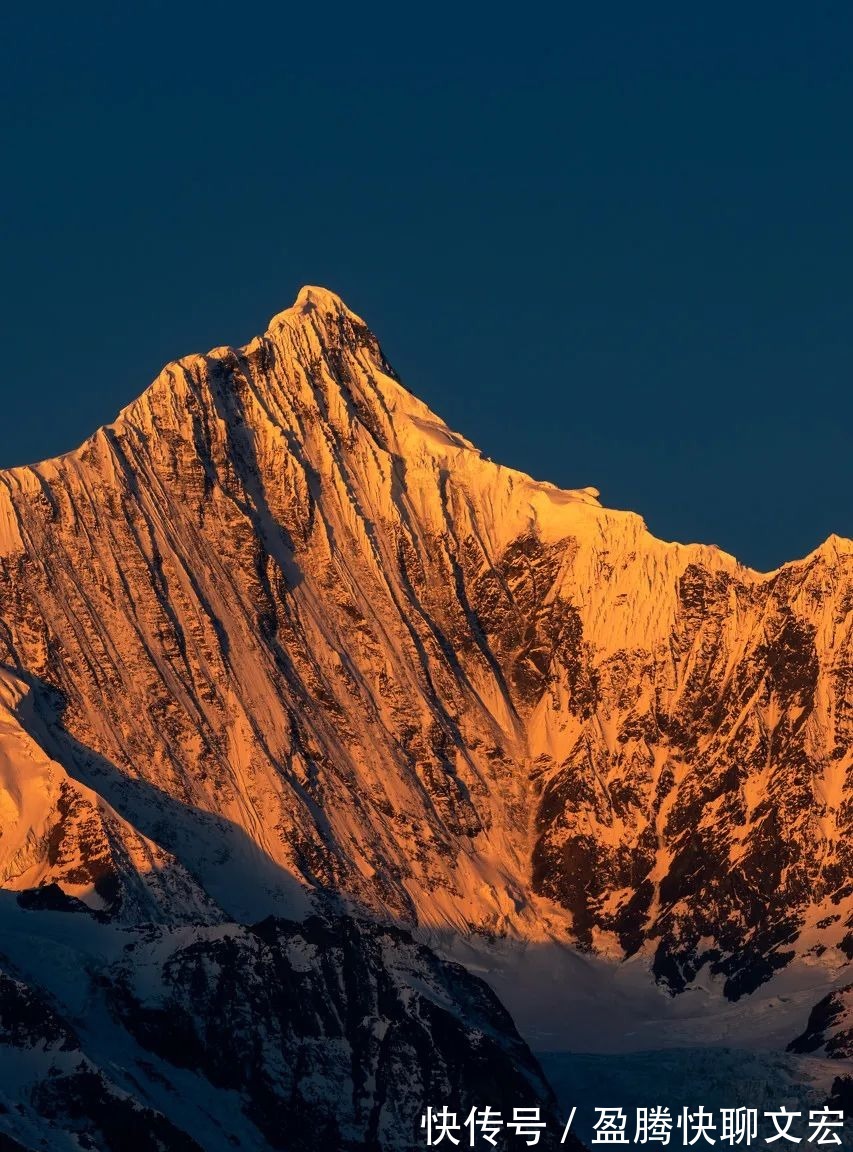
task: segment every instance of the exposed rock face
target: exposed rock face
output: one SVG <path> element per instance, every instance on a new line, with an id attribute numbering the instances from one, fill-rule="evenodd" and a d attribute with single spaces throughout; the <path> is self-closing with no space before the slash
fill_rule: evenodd
<path id="1" fill-rule="evenodd" d="M 810 1013 L 805 1030 L 788 1044 L 788 1052 L 816 1054 L 834 1060 L 849 1062 L 853 1057 L 853 984 L 847 984 L 836 989 L 817 1002 Z M 827 1102 L 829 1107 L 842 1110 L 848 1120 L 853 1118 L 853 1075 L 843 1074 L 834 1078 Z"/>
<path id="2" fill-rule="evenodd" d="M 464 1118 L 473 1106 L 499 1101 L 503 1108 L 537 1107 L 551 1130 L 546 1148 L 556 1144 L 552 1096 L 536 1063 L 491 990 L 460 967 L 443 962 L 404 931 L 343 918 L 295 923 L 272 918 L 250 928 L 238 926 L 122 929 L 90 921 L 84 932 L 66 916 L 28 911 L 2 921 L 51 959 L 50 994 L 0 972 L 0 1125 L 32 1147 L 89 1148 L 113 1152 L 242 1149 L 411 1149 L 425 1146 L 419 1120 L 430 1102 L 445 1104 Z M 73 1026 L 54 1004 L 84 998 L 87 1012 Z M 64 956 L 72 948 L 84 971 L 72 987 L 62 969 Z M 63 945 L 52 942 L 51 918 L 60 920 Z M 27 948 L 18 959 L 27 966 Z"/>
<path id="3" fill-rule="evenodd" d="M 538 1067 L 489 987 L 458 966 L 445 964 L 399 928 L 380 928 L 343 918 L 327 924 L 312 918 L 302 925 L 271 918 L 247 930 L 202 933 L 187 945 L 176 933 L 176 946 L 163 960 L 163 940 L 146 940 L 132 948 L 112 979 L 110 997 L 115 1013 L 140 1045 L 176 1067 L 192 1067 L 217 1087 L 242 1094 L 246 1113 L 273 1148 L 316 1148 L 318 1139 L 329 1148 L 418 1147 L 426 1143 L 420 1125 L 426 1101 L 442 1101 L 462 1118 L 485 1101 L 499 1101 L 508 1115 L 514 1107 L 539 1106 L 555 1128 L 550 1093 Z"/>
<path id="4" fill-rule="evenodd" d="M 806 1028 L 803 1033 L 792 1041 L 788 1046 L 789 1051 L 801 1053 L 819 1052 L 835 1059 L 853 1059 L 853 985 L 848 984 L 837 989 L 820 1000 L 811 1011 Z"/>
<path id="5" fill-rule="evenodd" d="M 120 915 L 127 921 L 214 922 L 223 915 L 175 858 L 122 819 L 101 796 L 70 776 L 63 765 L 51 758 L 39 740 L 35 706 L 39 692 L 5 670 L 0 675 L 0 887 L 31 891 L 32 906 L 56 907 L 80 901 L 104 916 Z"/>
<path id="6" fill-rule="evenodd" d="M 141 398 L 75 452 L 40 465 L 0 473 L 0 676 L 5 758 L 0 764 L 0 873 L 7 888 L 53 883 L 113 921 L 206 924 L 306 914 L 312 892 L 340 896 L 343 908 L 421 928 L 560 936 L 617 957 L 648 949 L 658 978 L 677 993 L 708 965 L 733 999 L 750 992 L 795 954 L 853 950 L 850 807 L 853 545 L 835 537 L 805 560 L 761 576 L 715 548 L 658 542 L 635 514 L 603 509 L 591 489 L 566 492 L 490 462 L 402 387 L 365 324 L 328 291 L 307 289 L 244 349 L 222 348 L 169 365 Z"/>
<path id="7" fill-rule="evenodd" d="M 807 947 L 850 946 L 849 653 L 851 559 L 848 545 L 833 541 L 810 558 L 764 578 L 726 563 L 722 555 L 705 564 L 692 560 L 672 579 L 670 611 L 659 639 L 629 651 L 618 632 L 613 653 L 593 663 L 600 691 L 595 714 L 568 742 L 568 754 L 556 771 L 546 772 L 533 869 L 538 886 L 573 909 L 577 934 L 592 943 L 597 929 L 610 929 L 629 954 L 647 939 L 658 941 L 655 969 L 674 989 L 681 989 L 706 962 L 727 977 L 726 992 L 734 998 L 753 989 L 794 954 L 804 925 L 811 929 Z"/>
<path id="8" fill-rule="evenodd" d="M 44 994 L 0 970 L 0 1065 L 3 1069 L 2 1105 L 0 1109 L 0 1148 L 13 1150 L 27 1147 L 59 1149 L 86 1148 L 115 1152 L 140 1152 L 154 1148 L 167 1152 L 200 1152 L 198 1144 L 159 1113 L 136 1102 L 86 1057 L 74 1028 L 55 1011 Z M 26 1144 L 2 1131 L 8 1125 Z"/>

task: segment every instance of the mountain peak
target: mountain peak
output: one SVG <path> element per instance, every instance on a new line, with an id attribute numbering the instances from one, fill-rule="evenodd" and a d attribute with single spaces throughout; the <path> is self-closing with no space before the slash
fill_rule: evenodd
<path id="1" fill-rule="evenodd" d="M 339 295 L 321 286 L 305 285 L 300 290 L 293 305 L 276 314 L 270 322 L 269 329 L 271 330 L 283 324 L 317 313 L 329 313 L 340 316 L 348 316 L 363 324 L 363 320 L 350 310 Z"/>
<path id="2" fill-rule="evenodd" d="M 674 990 L 686 988 L 706 964 L 737 997 L 772 975 L 778 948 L 806 923 L 846 956 L 853 899 L 830 922 L 823 907 L 851 871 L 846 848 L 853 831 L 846 774 L 853 734 L 848 698 L 853 579 L 846 564 L 792 564 L 781 579 L 762 578 L 717 549 L 656 541 L 636 514 L 600 507 L 595 489 L 564 490 L 489 460 L 395 380 L 373 335 L 333 292 L 307 285 L 264 337 L 171 363 L 120 420 L 56 462 L 0 474 L 0 662 L 48 685 L 64 702 L 62 740 L 49 731 L 47 758 L 89 791 L 68 818 L 53 804 L 71 864 L 97 840 L 106 869 L 112 836 L 131 863 L 115 867 L 131 893 L 144 892 L 155 843 L 192 916 L 200 903 L 191 879 L 224 915 L 241 919 L 294 913 L 311 889 L 428 929 L 567 936 L 614 956 L 654 949 L 656 974 Z M 21 804 L 12 785 L 0 811 L 18 819 L 13 865 L 20 877 L 56 877 L 42 812 L 49 762 Z M 731 872 L 747 896 L 734 919 L 718 877 Z M 45 859 L 29 860 L 29 844 L 45 844 Z M 826 558 L 847 547 L 831 538 Z"/>

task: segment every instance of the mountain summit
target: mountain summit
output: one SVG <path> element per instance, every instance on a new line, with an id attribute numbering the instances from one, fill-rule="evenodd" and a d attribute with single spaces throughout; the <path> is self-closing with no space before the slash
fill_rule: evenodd
<path id="1" fill-rule="evenodd" d="M 403 387 L 367 326 L 332 293 L 310 286 L 251 344 L 183 358 L 167 366 L 143 395 L 77 450 L 45 463 L 0 473 L 0 871 L 5 889 L 52 894 L 104 929 L 156 923 L 168 934 L 184 925 L 219 941 L 223 925 L 355 916 L 415 930 L 425 939 L 449 933 L 566 944 L 610 959 L 643 956 L 663 988 L 676 995 L 704 973 L 732 1000 L 751 992 L 792 961 L 841 966 L 853 953 L 850 771 L 853 546 L 835 538 L 808 558 L 762 576 L 715 548 L 659 542 L 636 514 L 602 508 L 594 488 L 566 491 L 490 461 Z"/>
<path id="2" fill-rule="evenodd" d="M 62 695 L 62 723 L 77 743 L 78 775 L 145 835 L 141 781 L 212 822 L 227 821 L 248 860 L 265 859 L 278 881 L 223 893 L 199 860 L 191 861 L 210 898 L 231 914 L 280 911 L 280 893 L 322 891 L 408 922 L 537 934 L 544 929 L 540 894 L 566 910 L 565 931 L 587 946 L 630 950 L 660 938 L 661 963 L 672 985 L 700 937 L 715 965 L 744 945 L 758 918 L 777 943 L 793 934 L 799 914 L 837 893 L 844 870 L 845 707 L 850 547 L 836 544 L 766 577 L 751 572 L 717 549 L 657 542 L 636 515 L 602 509 L 592 489 L 567 492 L 487 460 L 401 385 L 366 324 L 329 291 L 307 286 L 261 337 L 242 349 L 220 348 L 169 364 L 143 396 L 78 450 L 53 461 L 0 474 L 0 659 Z M 182 862 L 185 851 L 165 826 L 158 847 Z M 797 876 L 794 893 L 767 881 L 773 876 Z M 732 876 L 725 893 L 711 875 Z M 22 878 L 42 878 L 34 862 Z"/>

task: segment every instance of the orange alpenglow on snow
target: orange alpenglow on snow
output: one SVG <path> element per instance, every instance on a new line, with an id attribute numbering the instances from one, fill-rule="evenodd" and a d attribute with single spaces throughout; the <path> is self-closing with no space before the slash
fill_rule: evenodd
<path id="1" fill-rule="evenodd" d="M 657 541 L 637 514 L 603 508 L 593 487 L 565 491 L 488 460 L 402 386 L 365 323 L 331 292 L 310 286 L 249 345 L 185 357 L 165 367 L 145 393 L 77 450 L 45 463 L 0 472 L 0 869 L 6 889 L 53 883 L 106 918 L 212 924 L 304 913 L 333 896 L 341 908 L 400 923 L 471 958 L 490 936 L 506 939 L 506 996 L 526 1011 L 519 951 L 530 945 L 575 973 L 565 1009 L 592 1047 L 622 1025 L 577 1024 L 578 1005 L 627 957 L 625 995 L 655 979 L 674 993 L 703 980 L 715 993 L 722 1033 L 732 1028 L 729 1003 L 771 981 L 831 983 L 852 952 L 850 654 L 853 544 L 835 536 L 808 558 L 761 575 L 714 547 Z M 670 1001 L 646 993 L 644 1013 L 664 1014 Z"/>

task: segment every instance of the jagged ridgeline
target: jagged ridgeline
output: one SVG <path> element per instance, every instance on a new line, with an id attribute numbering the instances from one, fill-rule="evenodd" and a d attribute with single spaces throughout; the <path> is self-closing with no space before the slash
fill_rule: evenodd
<path id="1" fill-rule="evenodd" d="M 489 461 L 402 386 L 367 326 L 330 292 L 310 287 L 250 345 L 177 360 L 117 420 L 65 457 L 0 474 L 0 879 L 6 894 L 10 939 L 38 938 L 49 952 L 67 927 L 137 1063 L 156 1052 L 144 1090 L 113 1086 L 185 1132 L 195 1130 L 151 1087 L 184 1043 L 198 1054 L 191 1075 L 217 1086 L 210 1016 L 166 1042 L 147 1014 L 180 1005 L 183 975 L 230 963 L 237 987 L 266 947 L 273 968 L 288 955 L 295 923 L 321 913 L 310 956 L 325 980 L 341 959 L 340 925 L 384 923 L 430 935 L 474 933 L 562 942 L 617 960 L 640 952 L 673 995 L 705 973 L 735 1000 L 793 961 L 853 955 L 850 825 L 852 544 L 834 537 L 810 557 L 769 574 L 753 573 L 716 548 L 658 542 L 635 514 L 601 508 L 594 489 L 565 491 Z M 458 1068 L 466 1092 L 481 1074 L 543 1103 L 549 1094 L 508 1018 L 489 1000 L 494 1048 L 482 1048 L 482 1024 L 411 1043 L 422 1065 Z M 348 945 L 397 1007 L 377 996 L 367 1014 L 379 1036 L 424 1023 L 388 967 L 398 963 L 366 928 L 348 928 Z M 11 983 L 78 1031 L 81 971 L 49 988 L 29 949 L 0 941 Z M 354 1149 L 379 1138 L 377 1127 L 422 1105 L 430 1077 L 412 1078 L 406 1103 L 390 1104 L 378 1071 L 340 1123 Z M 432 988 L 462 1022 L 484 988 L 424 951 Z M 112 993 L 114 966 L 155 965 L 158 1006 Z M 242 1082 L 233 1087 L 257 1148 L 271 1140 L 256 1090 Z M 341 1050 L 362 1052 L 349 1015 L 341 1008 Z M 318 1073 L 311 1062 L 292 1090 L 302 1106 Z M 86 1080 L 73 1107 L 86 1110 L 101 1091 Z M 169 958 L 195 948 L 209 957 L 195 967 Z M 310 1010 L 281 1050 L 311 1033 Z M 107 1055 L 87 1052 L 93 1077 Z"/>

